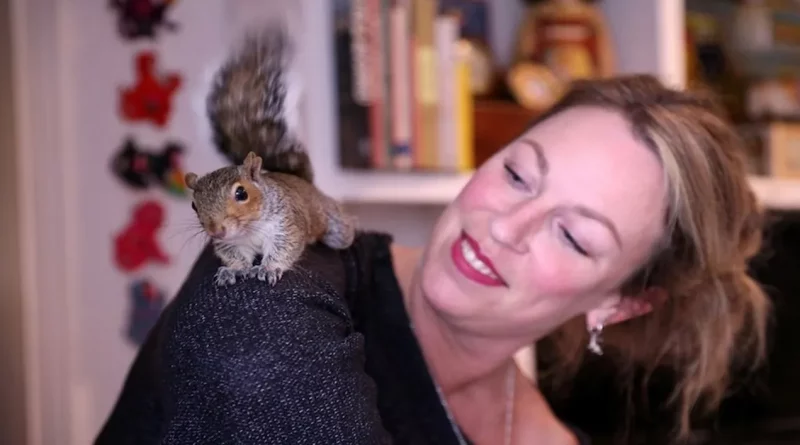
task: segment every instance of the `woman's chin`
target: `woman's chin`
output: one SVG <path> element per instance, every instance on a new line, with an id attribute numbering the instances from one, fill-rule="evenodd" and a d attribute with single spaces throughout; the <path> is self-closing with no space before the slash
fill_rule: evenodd
<path id="1" fill-rule="evenodd" d="M 462 225 L 457 223 L 459 219 L 450 214 L 455 211 L 451 206 L 443 215 L 434 231 L 434 236 L 425 255 L 422 271 L 421 284 L 424 296 L 430 306 L 437 312 L 446 317 L 473 319 L 487 313 L 503 294 L 502 289 L 495 285 L 487 285 L 466 267 L 465 262 L 459 255 L 462 230 Z"/>
<path id="2" fill-rule="evenodd" d="M 490 304 L 486 299 L 490 293 L 482 293 L 465 288 L 475 287 L 468 283 L 462 282 L 439 266 L 434 269 L 428 268 L 423 272 L 422 287 L 424 297 L 429 305 L 437 312 L 448 317 L 467 317 L 471 318 L 484 311 Z"/>

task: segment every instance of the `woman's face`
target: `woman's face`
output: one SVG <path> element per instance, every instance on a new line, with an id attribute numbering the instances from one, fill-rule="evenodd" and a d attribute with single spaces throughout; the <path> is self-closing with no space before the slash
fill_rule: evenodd
<path id="1" fill-rule="evenodd" d="M 578 107 L 562 112 L 540 123 L 492 157 L 483 165 L 438 221 L 426 254 L 421 283 L 426 297 L 433 307 L 453 321 L 496 332 L 508 331 L 545 333 L 577 315 L 595 310 L 612 310 L 621 300 L 616 291 L 626 278 L 644 264 L 662 234 L 666 202 L 666 187 L 661 166 L 655 154 L 642 142 L 634 138 L 628 123 L 619 113 L 594 107 Z"/>

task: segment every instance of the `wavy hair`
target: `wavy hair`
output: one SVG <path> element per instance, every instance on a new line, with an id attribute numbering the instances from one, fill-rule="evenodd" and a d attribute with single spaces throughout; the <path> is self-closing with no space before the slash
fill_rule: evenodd
<path id="1" fill-rule="evenodd" d="M 646 144 L 660 160 L 667 182 L 669 201 L 663 241 L 647 263 L 624 283 L 623 290 L 631 295 L 650 286 L 659 286 L 667 291 L 667 301 L 649 314 L 605 329 L 603 347 L 632 381 L 634 369 L 645 369 L 645 380 L 658 368 L 669 367 L 678 378 L 669 402 L 676 406 L 676 436 L 681 439 L 689 433 L 691 416 L 696 406 L 706 413 L 717 409 L 731 381 L 732 371 L 741 364 L 753 370 L 764 360 L 770 303 L 765 293 L 747 273 L 748 260 L 760 251 L 763 214 L 747 181 L 743 142 L 714 96 L 700 90 L 686 91 L 669 89 L 647 74 L 576 82 L 557 104 L 538 118 L 537 122 L 573 106 L 597 106 L 617 111 L 627 119 L 635 136 Z M 547 346 L 556 352 L 554 362 L 540 371 L 544 379 L 550 376 L 567 377 L 573 375 L 584 358 L 587 335 L 584 320 L 573 320 L 547 338 Z"/>

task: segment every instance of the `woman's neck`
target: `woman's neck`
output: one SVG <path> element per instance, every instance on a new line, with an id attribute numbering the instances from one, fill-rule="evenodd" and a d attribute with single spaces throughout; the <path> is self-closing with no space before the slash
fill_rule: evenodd
<path id="1" fill-rule="evenodd" d="M 461 327 L 450 321 L 429 304 L 419 284 L 418 267 L 423 251 L 419 249 L 410 249 L 393 245 L 392 252 L 395 271 L 403 293 L 405 306 L 427 364 L 435 380 L 445 393 L 453 393 L 465 388 L 476 382 L 486 379 L 504 378 L 507 369 L 513 359 L 513 354 L 524 345 L 526 339 L 519 337 L 503 337 L 486 335 L 471 329 Z"/>
<path id="2" fill-rule="evenodd" d="M 506 383 L 508 367 L 512 365 L 512 354 L 519 349 L 520 340 L 491 338 L 475 334 L 467 330 L 456 328 L 430 306 L 416 283 L 418 266 L 422 253 L 422 249 L 411 249 L 392 245 L 392 253 L 395 272 L 402 290 L 406 307 L 427 364 L 435 380 L 446 396 L 458 423 L 464 426 L 466 434 L 479 443 L 497 443 L 504 431 L 497 428 L 505 419 L 508 397 Z M 513 402 L 513 444 L 539 443 L 544 444 L 577 445 L 575 438 L 553 414 L 536 388 L 524 379 L 517 369 Z"/>

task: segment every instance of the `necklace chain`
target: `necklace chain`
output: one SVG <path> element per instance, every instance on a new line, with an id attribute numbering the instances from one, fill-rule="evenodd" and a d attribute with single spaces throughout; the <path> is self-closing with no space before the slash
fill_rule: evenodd
<path id="1" fill-rule="evenodd" d="M 511 445 L 513 426 L 513 411 L 515 399 L 516 373 L 513 361 L 509 366 L 506 376 L 506 400 L 505 413 L 504 436 L 504 445 Z M 441 404 L 445 411 L 452 429 L 458 440 L 460 445 L 468 445 L 468 444 L 456 422 L 439 384 L 434 379 L 434 386 Z M 413 333 L 415 330 L 412 322 L 410 326 Z"/>
<path id="2" fill-rule="evenodd" d="M 513 428 L 513 411 L 515 399 L 516 373 L 516 368 L 512 361 L 508 369 L 506 376 L 506 399 L 505 414 L 504 437 L 504 445 L 511 445 Z M 467 442 L 456 423 L 453 414 L 439 385 L 434 379 L 434 384 L 439 400 L 445 411 L 452 429 L 458 440 L 460 445 L 468 445 Z M 418 261 L 415 272 L 418 273 L 422 266 L 422 261 Z M 412 322 L 409 322 L 412 333 L 416 331 Z"/>
<path id="3" fill-rule="evenodd" d="M 506 400 L 505 413 L 504 436 L 504 445 L 511 445 L 513 426 L 513 409 L 515 393 L 516 373 L 512 363 L 508 369 L 506 377 Z M 448 404 L 438 383 L 434 382 L 437 393 L 441 403 L 444 408 L 452 429 L 456 435 L 460 445 L 468 445 L 460 429 L 457 425 Z"/>

